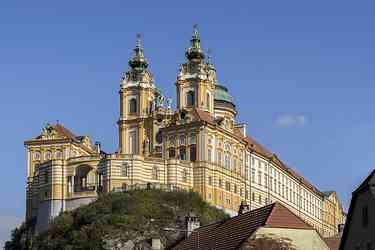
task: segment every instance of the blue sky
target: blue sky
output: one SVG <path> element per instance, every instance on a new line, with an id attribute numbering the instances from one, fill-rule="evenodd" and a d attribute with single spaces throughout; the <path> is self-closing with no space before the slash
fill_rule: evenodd
<path id="1" fill-rule="evenodd" d="M 375 128 L 374 97 L 375 36 L 373 26 L 375 22 L 373 1 L 195 1 L 83 1 L 3 1 L 0 5 L 0 80 L 1 139 L 0 150 L 2 177 L 0 184 L 0 241 L 8 236 L 9 229 L 23 219 L 25 208 L 25 190 L 26 158 L 23 141 L 37 135 L 44 123 L 58 120 L 77 134 L 86 134 L 102 142 L 105 150 L 114 151 L 117 146 L 118 91 L 121 72 L 127 70 L 127 62 L 132 53 L 137 31 L 142 34 L 143 45 L 158 86 L 169 96 L 175 97 L 174 83 L 179 64 L 184 61 L 184 50 L 188 46 L 193 24 L 198 23 L 204 49 L 211 48 L 218 73 L 219 81 L 228 87 L 236 102 L 239 113 L 238 120 L 248 122 L 248 133 L 277 154 L 280 158 L 322 190 L 336 190 L 343 203 L 348 207 L 352 191 L 375 166 L 374 141 L 371 135 Z"/>

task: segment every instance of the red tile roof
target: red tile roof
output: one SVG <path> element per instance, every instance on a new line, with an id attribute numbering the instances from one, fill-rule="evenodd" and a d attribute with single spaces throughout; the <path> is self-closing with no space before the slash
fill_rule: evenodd
<path id="1" fill-rule="evenodd" d="M 280 203 L 276 202 L 276 203 L 271 204 L 234 217 L 226 220 L 202 227 L 193 232 L 190 237 L 184 240 L 172 249 L 179 250 L 190 250 L 194 249 L 201 250 L 208 250 L 212 249 L 219 250 L 231 250 L 238 249 L 259 227 L 280 228 L 286 228 L 301 229 L 314 230 L 311 226 L 307 225 L 304 221 L 294 214 Z"/>
<path id="2" fill-rule="evenodd" d="M 59 134 L 69 138 L 69 139 L 76 140 L 77 140 L 77 137 L 73 132 L 66 128 L 64 126 L 60 124 L 55 124 L 57 125 L 51 125 Z"/>

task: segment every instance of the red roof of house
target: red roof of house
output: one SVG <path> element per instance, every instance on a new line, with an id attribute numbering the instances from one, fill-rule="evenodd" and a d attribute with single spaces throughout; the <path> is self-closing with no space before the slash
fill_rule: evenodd
<path id="1" fill-rule="evenodd" d="M 280 203 L 277 202 L 251 211 L 234 217 L 229 219 L 202 227 L 193 232 L 190 237 L 184 240 L 172 249 L 179 250 L 208 250 L 212 249 L 219 250 L 231 250 L 238 249 L 259 227 L 280 228 L 303 229 L 310 230 L 314 230 L 314 229 Z"/>

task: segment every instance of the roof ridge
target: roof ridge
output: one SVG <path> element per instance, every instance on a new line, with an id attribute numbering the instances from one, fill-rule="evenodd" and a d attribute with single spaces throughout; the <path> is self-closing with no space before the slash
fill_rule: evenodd
<path id="1" fill-rule="evenodd" d="M 353 194 L 359 192 L 363 189 L 368 186 L 374 186 L 375 184 L 375 183 L 370 183 L 372 179 L 372 178 L 375 174 L 375 169 L 372 170 L 372 171 L 365 179 L 353 192 Z"/>

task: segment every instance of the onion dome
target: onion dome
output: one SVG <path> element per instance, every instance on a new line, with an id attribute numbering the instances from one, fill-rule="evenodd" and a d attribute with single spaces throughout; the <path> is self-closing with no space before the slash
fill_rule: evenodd
<path id="1" fill-rule="evenodd" d="M 140 34 L 137 34 L 136 46 L 134 50 L 135 53 L 134 54 L 133 58 L 130 59 L 128 63 L 129 63 L 129 66 L 133 69 L 139 70 L 143 70 L 147 69 L 148 65 L 148 62 L 144 55 L 143 49 L 141 45 Z"/>
<path id="2" fill-rule="evenodd" d="M 198 29 L 196 24 L 193 28 L 193 33 L 191 41 L 191 47 L 187 49 L 185 54 L 187 59 L 190 61 L 200 61 L 204 59 L 205 57 L 203 51 L 200 46 L 200 41 Z"/>
<path id="3" fill-rule="evenodd" d="M 214 98 L 215 104 L 215 108 L 219 107 L 228 108 L 234 109 L 235 112 L 235 106 L 233 97 L 228 93 L 228 89 L 225 86 L 216 84 L 215 87 Z"/>

